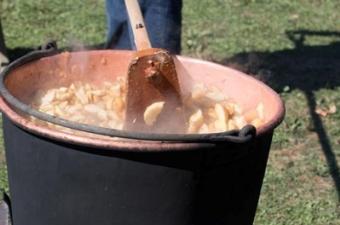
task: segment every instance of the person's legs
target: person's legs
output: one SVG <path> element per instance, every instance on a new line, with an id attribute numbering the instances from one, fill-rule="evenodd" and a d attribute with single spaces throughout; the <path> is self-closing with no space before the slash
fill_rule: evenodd
<path id="1" fill-rule="evenodd" d="M 158 48 L 163 48 L 168 50 L 173 53 L 179 54 L 181 49 L 181 29 L 182 17 L 181 13 L 182 7 L 182 0 L 143 0 L 143 5 L 145 21 L 149 34 L 151 43 L 153 47 Z"/>
<path id="2" fill-rule="evenodd" d="M 181 34 L 181 25 L 182 19 L 181 14 L 182 4 L 182 0 L 139 0 L 144 15 L 146 27 L 147 27 L 152 46 L 156 48 L 163 48 L 169 50 L 170 52 L 179 54 L 180 50 Z M 125 49 L 132 49 L 132 43 L 129 33 L 131 33 L 128 23 L 127 13 L 125 7 L 124 0 L 107 0 L 107 10 L 109 26 L 108 39 L 108 48 Z"/>
<path id="3" fill-rule="evenodd" d="M 131 44 L 129 36 L 128 25 L 127 12 L 125 6 L 124 0 L 106 0 L 106 10 L 107 16 L 108 30 L 106 48 L 125 49 L 131 49 Z"/>

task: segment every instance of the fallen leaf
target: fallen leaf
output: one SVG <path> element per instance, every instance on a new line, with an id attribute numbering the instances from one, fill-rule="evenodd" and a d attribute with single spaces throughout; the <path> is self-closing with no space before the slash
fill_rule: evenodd
<path id="1" fill-rule="evenodd" d="M 292 14 L 291 16 L 290 14 L 290 19 L 293 20 L 297 20 L 299 17 L 299 15 L 297 14 Z"/>
<path id="2" fill-rule="evenodd" d="M 328 109 L 329 114 L 332 114 L 336 113 L 337 109 L 335 104 L 333 104 L 329 106 L 329 111 Z"/>
<path id="3" fill-rule="evenodd" d="M 317 108 L 315 111 L 315 113 L 323 117 L 327 116 L 328 114 L 328 112 L 327 111 L 320 108 Z"/>
<path id="4" fill-rule="evenodd" d="M 331 104 L 328 108 L 329 109 L 321 108 L 316 108 L 315 113 L 323 117 L 328 116 L 328 115 L 336 113 L 337 109 L 335 104 Z"/>

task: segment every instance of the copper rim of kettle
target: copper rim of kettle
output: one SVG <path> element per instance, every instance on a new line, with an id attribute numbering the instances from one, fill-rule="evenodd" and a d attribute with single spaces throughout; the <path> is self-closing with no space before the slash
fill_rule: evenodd
<path id="1" fill-rule="evenodd" d="M 74 134 L 62 132 L 45 126 L 38 125 L 34 123 L 14 110 L 3 98 L 0 98 L 0 107 L 3 113 L 10 118 L 10 120 L 20 127 L 31 132 L 45 137 L 64 142 L 108 149 L 135 151 L 163 151 L 186 150 L 196 149 L 198 147 L 211 147 L 212 143 L 187 143 L 175 142 L 153 141 L 141 140 L 119 139 L 104 136 L 92 137 L 90 138 L 84 135 Z M 270 120 L 266 121 L 264 125 L 258 128 L 256 135 L 259 136 L 273 130 L 282 120 L 285 112 L 283 103 L 277 94 L 267 86 L 253 78 L 246 75 L 240 72 L 234 71 L 243 79 L 247 79 L 254 83 L 253 85 L 258 85 L 274 98 L 277 104 L 276 111 Z M 213 63 L 186 57 L 176 57 L 181 61 L 194 64 L 199 64 L 203 66 L 210 66 L 222 69 L 226 67 Z M 105 52 L 114 52 L 119 55 L 130 55 L 133 53 L 129 51 L 90 51 L 94 54 L 105 54 Z"/>

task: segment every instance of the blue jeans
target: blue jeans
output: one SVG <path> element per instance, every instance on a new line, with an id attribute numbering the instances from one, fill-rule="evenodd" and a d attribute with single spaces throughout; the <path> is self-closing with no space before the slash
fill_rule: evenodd
<path id="1" fill-rule="evenodd" d="M 182 0 L 139 0 L 139 1 L 146 25 L 151 43 L 153 47 L 166 49 L 175 54 L 179 54 L 181 49 L 180 47 L 181 41 L 181 26 L 182 18 L 181 14 L 182 4 Z M 124 0 L 106 0 L 106 4 L 108 28 L 107 48 L 124 49 L 135 49 L 131 30 L 129 26 L 128 18 Z"/>

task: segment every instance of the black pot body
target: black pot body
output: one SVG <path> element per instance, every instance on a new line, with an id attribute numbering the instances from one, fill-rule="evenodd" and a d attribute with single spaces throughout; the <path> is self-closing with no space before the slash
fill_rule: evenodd
<path id="1" fill-rule="evenodd" d="M 272 132 L 257 138 L 253 141 L 245 144 L 227 143 L 218 144 L 208 148 L 198 148 L 191 151 L 148 152 L 119 152 L 114 149 L 108 150 L 69 144 L 37 136 L 18 127 L 4 116 L 4 129 L 6 153 L 14 225 L 153 225 L 249 225 L 253 223 L 255 213 L 267 161 L 272 136 Z"/>

